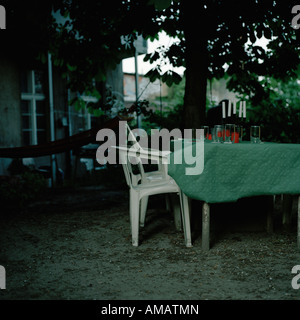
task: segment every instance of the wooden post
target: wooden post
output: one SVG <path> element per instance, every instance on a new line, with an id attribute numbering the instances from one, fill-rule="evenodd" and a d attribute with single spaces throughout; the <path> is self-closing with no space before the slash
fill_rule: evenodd
<path id="1" fill-rule="evenodd" d="M 202 209 L 202 250 L 204 251 L 208 251 L 210 247 L 210 208 L 208 203 L 204 202 Z"/>

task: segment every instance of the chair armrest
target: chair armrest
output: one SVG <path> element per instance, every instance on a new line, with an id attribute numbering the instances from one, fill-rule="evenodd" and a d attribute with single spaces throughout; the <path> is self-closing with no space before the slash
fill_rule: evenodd
<path id="1" fill-rule="evenodd" d="M 116 149 L 122 152 L 126 152 L 129 157 L 138 158 L 142 160 L 143 160 L 143 159 L 157 162 L 159 167 L 159 171 L 156 172 L 160 173 L 165 178 L 169 177 L 168 174 L 168 166 L 169 160 L 168 155 L 172 152 L 168 151 L 163 151 L 152 149 L 137 149 L 130 147 L 130 148 L 122 146 L 112 146 L 112 148 Z M 140 162 L 144 165 L 143 161 Z"/>
<path id="2" fill-rule="evenodd" d="M 157 161 L 161 163 L 166 164 L 168 163 L 168 155 L 172 152 L 168 151 L 164 151 L 153 149 L 137 149 L 119 146 L 114 146 L 111 148 L 115 148 L 119 150 L 128 152 L 129 157 L 130 156 L 137 156 L 142 159 L 152 160 Z"/>

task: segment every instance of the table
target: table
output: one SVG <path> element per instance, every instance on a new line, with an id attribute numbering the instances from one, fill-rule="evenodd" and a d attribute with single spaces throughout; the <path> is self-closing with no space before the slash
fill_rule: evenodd
<path id="1" fill-rule="evenodd" d="M 179 164 L 174 163 L 174 159 L 178 159 L 178 156 L 182 156 L 183 151 L 179 150 L 172 152 L 169 160 L 168 173 L 176 182 L 184 193 L 190 198 L 203 201 L 202 240 L 202 249 L 209 250 L 209 204 L 229 202 L 234 202 L 241 198 L 265 195 L 279 195 L 283 194 L 296 195 L 300 195 L 300 144 L 283 144 L 266 142 L 259 144 L 253 144 L 249 142 L 245 142 L 234 144 L 229 144 L 206 142 L 204 144 L 204 169 L 201 175 L 186 175 L 184 170 L 188 167 L 185 163 Z M 298 214 L 298 224 L 297 239 L 298 246 L 300 249 L 300 199 L 299 197 Z M 193 144 L 182 140 L 183 146 L 183 150 L 193 148 Z"/>

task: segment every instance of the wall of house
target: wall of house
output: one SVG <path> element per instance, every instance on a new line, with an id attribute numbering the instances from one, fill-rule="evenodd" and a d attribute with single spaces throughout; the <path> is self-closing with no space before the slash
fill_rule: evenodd
<path id="1" fill-rule="evenodd" d="M 0 147 L 17 147 L 22 146 L 21 85 L 21 64 L 6 57 L 0 56 Z M 74 107 L 70 107 L 68 99 L 70 98 L 66 85 L 66 80 L 62 78 L 61 73 L 55 68 L 53 68 L 53 96 L 54 112 L 55 140 L 62 139 L 70 135 L 73 135 L 81 131 L 90 129 L 91 121 L 91 116 L 84 110 L 77 111 Z M 123 102 L 123 79 L 122 64 L 107 74 L 107 85 L 111 87 L 113 92 L 120 101 Z M 69 150 L 68 151 L 55 155 L 58 167 L 62 170 L 65 176 L 70 176 L 74 169 L 76 159 Z M 45 84 L 45 95 L 47 110 L 47 125 L 46 130 L 50 139 L 50 119 L 48 83 L 48 76 L 46 71 Z M 13 159 L 8 159 L 0 158 L 0 175 L 5 175 L 9 174 L 8 167 Z M 50 156 L 33 158 L 36 167 L 43 166 L 51 166 Z M 80 171 L 84 173 L 84 168 Z"/>
<path id="2" fill-rule="evenodd" d="M 140 100 L 147 100 L 151 101 L 155 99 L 160 96 L 164 97 L 168 95 L 168 88 L 165 83 L 161 83 L 158 79 L 154 82 L 150 82 L 149 78 L 139 74 L 138 81 L 138 85 Z M 131 107 L 132 103 L 136 101 L 136 84 L 135 75 L 128 73 L 124 73 L 124 100 L 127 107 Z"/>
<path id="3" fill-rule="evenodd" d="M 5 57 L 4 59 L 0 59 L 0 147 L 12 147 L 21 146 L 21 127 L 20 104 L 20 98 L 21 94 L 20 90 L 19 71 L 17 65 Z"/>
<path id="4" fill-rule="evenodd" d="M 53 100 L 54 116 L 55 136 L 55 140 L 63 139 L 69 135 L 68 118 L 68 102 L 66 86 L 66 80 L 61 77 L 59 70 L 53 67 L 52 73 L 53 79 Z M 65 177 L 71 176 L 71 155 L 69 151 L 65 151 L 67 152 L 57 154 L 55 155 L 57 163 L 58 168 L 62 170 Z"/>
<path id="5" fill-rule="evenodd" d="M 21 65 L 15 61 L 11 60 L 9 57 L 1 56 L 0 61 L 0 147 L 18 147 L 22 146 L 22 140 L 21 105 L 21 89 L 20 85 L 21 71 Z M 53 71 L 54 95 L 55 121 L 56 121 L 55 130 L 56 139 L 60 139 L 66 136 L 64 127 L 60 124 L 61 115 L 63 115 L 66 104 L 65 93 L 65 85 L 57 71 Z M 0 175 L 9 175 L 8 168 L 13 159 L 0 158 Z M 44 157 L 38 157 L 32 160 L 37 167 L 42 166 L 50 166 L 50 156 L 46 156 Z M 65 171 L 66 169 L 66 157 L 64 153 L 57 156 L 58 165 Z M 45 94 L 47 104 L 48 98 L 47 83 Z M 47 129 L 48 133 L 50 127 L 48 123 Z M 47 115 L 49 121 L 49 111 Z"/>
<path id="6" fill-rule="evenodd" d="M 10 147 L 21 146 L 21 127 L 20 104 L 20 92 L 19 71 L 16 64 L 8 58 L 2 58 L 0 61 L 0 147 Z M 8 174 L 7 170 L 12 160 L 10 159 L 0 158 L 0 175 Z"/>
<path id="7" fill-rule="evenodd" d="M 122 64 L 120 64 L 113 70 L 111 70 L 107 72 L 106 85 L 110 87 L 112 90 L 117 99 L 123 102 L 124 97 L 123 80 L 123 75 Z"/>

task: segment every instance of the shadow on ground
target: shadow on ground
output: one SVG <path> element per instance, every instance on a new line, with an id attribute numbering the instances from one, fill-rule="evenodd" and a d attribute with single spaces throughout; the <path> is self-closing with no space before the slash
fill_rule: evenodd
<path id="1" fill-rule="evenodd" d="M 101 186 L 86 187 L 73 187 L 50 190 L 39 199 L 29 204 L 25 210 L 12 213 L 9 207 L 1 212 L 0 263 L 6 270 L 6 290 L 0 290 L 0 300 L 78 300 L 205 300 L 254 299 L 258 300 L 271 299 L 299 299 L 300 292 L 292 288 L 291 281 L 294 276 L 291 272 L 292 266 L 300 264 L 300 258 L 296 248 L 296 228 L 295 213 L 292 223 L 292 229 L 284 233 L 280 226 L 280 198 L 277 203 L 274 233 L 268 234 L 265 229 L 266 210 L 263 199 L 246 199 L 236 204 L 216 205 L 212 207 L 212 249 L 204 253 L 201 248 L 201 203 L 193 202 L 193 233 L 194 239 L 192 248 L 185 248 L 183 233 L 175 229 L 172 214 L 164 209 L 164 199 L 161 195 L 150 198 L 145 228 L 140 230 L 141 245 L 135 248 L 131 246 L 128 207 L 128 191 L 126 187 L 112 188 Z"/>

